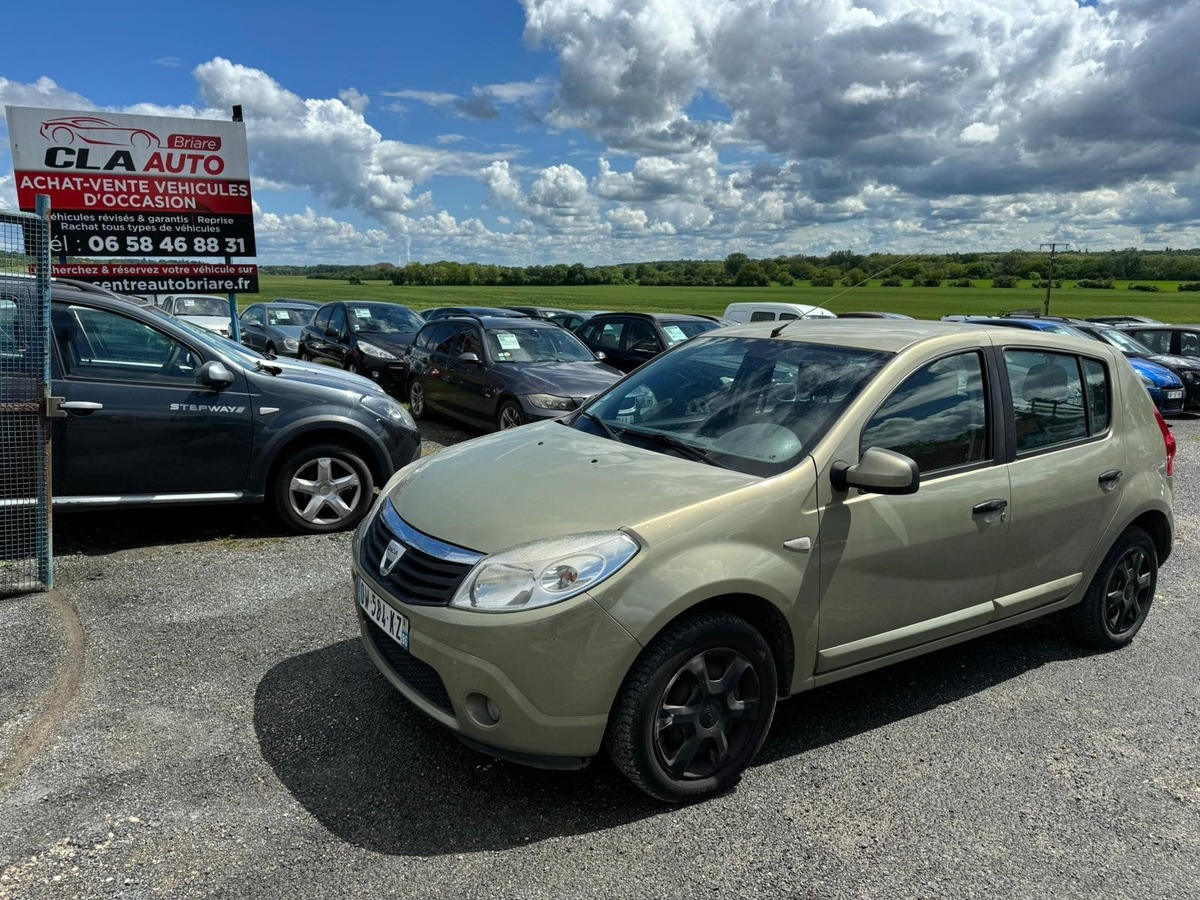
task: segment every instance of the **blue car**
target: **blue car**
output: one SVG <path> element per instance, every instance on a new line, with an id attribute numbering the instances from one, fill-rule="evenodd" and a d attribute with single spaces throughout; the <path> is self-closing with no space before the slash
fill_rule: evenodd
<path id="1" fill-rule="evenodd" d="M 1173 416 L 1182 414 L 1184 410 L 1184 382 L 1173 372 L 1164 366 L 1142 357 L 1126 355 L 1127 359 L 1145 386 L 1151 398 L 1163 416 Z M 962 321 L 972 324 L 992 325 L 1072 335 L 1088 340 L 1105 340 L 1101 337 L 1085 332 L 1064 322 L 1037 318 L 999 317 L 970 317 Z"/>

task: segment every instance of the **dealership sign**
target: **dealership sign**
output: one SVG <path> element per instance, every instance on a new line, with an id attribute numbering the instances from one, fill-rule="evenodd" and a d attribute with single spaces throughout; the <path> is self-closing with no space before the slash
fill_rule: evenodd
<path id="1" fill-rule="evenodd" d="M 242 122 L 83 112 L 8 106 L 7 113 L 19 207 L 33 212 L 38 194 L 50 196 L 52 253 L 57 256 L 153 257 L 252 257 L 256 255 L 245 130 Z"/>

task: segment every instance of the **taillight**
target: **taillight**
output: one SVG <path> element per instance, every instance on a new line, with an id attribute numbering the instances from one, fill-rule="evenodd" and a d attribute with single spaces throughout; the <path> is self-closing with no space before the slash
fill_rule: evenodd
<path id="1" fill-rule="evenodd" d="M 1163 436 L 1167 459 L 1167 469 L 1166 474 L 1173 477 L 1174 471 L 1174 462 L 1176 454 L 1176 441 L 1167 423 L 1156 406 L 1154 410 L 1156 419 Z"/>

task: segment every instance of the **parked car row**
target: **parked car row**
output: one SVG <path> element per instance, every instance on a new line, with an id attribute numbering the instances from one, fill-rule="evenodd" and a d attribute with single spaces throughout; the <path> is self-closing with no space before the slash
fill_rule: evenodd
<path id="1" fill-rule="evenodd" d="M 1093 320 L 1062 317 L 1023 315 L 1016 314 L 994 317 L 968 317 L 957 321 L 1053 332 L 1101 341 L 1119 349 L 1128 360 L 1162 414 L 1166 416 L 1180 415 L 1186 408 L 1200 407 L 1200 327 L 1139 323 L 1107 324 Z M 1164 352 L 1138 339 L 1143 334 L 1150 336 Z M 1171 347 L 1194 350 L 1195 356 L 1169 352 Z"/>

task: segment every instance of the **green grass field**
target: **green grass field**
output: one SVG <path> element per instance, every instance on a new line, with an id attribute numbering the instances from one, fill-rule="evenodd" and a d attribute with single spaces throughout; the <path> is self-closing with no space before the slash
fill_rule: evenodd
<path id="1" fill-rule="evenodd" d="M 256 301 L 285 297 L 325 302 L 336 299 L 381 300 L 400 303 L 416 310 L 445 305 L 532 305 L 582 309 L 665 311 L 720 314 L 730 302 L 762 300 L 793 302 L 822 306 L 834 311 L 877 310 L 904 313 L 918 318 L 935 319 L 947 314 L 993 315 L 1008 310 L 1042 308 L 1046 291 L 1031 288 L 1028 283 L 1013 289 L 994 289 L 986 281 L 973 288 L 882 288 L 876 282 L 860 288 L 814 288 L 806 283 L 790 287 L 728 288 L 615 286 L 551 287 L 431 287 L 395 286 L 385 282 L 370 282 L 358 285 L 293 276 L 262 275 L 259 295 L 238 295 L 241 308 Z M 1128 291 L 1128 282 L 1118 282 L 1115 290 L 1077 289 L 1067 284 L 1051 293 L 1052 315 L 1088 317 L 1096 315 L 1135 314 L 1177 323 L 1200 323 L 1200 292 L 1178 292 L 1174 282 L 1159 283 L 1162 293 Z"/>

